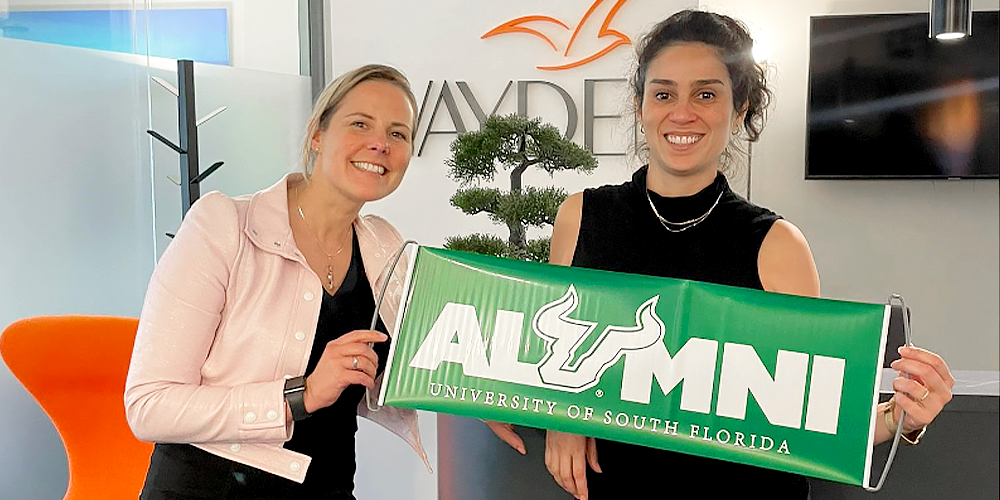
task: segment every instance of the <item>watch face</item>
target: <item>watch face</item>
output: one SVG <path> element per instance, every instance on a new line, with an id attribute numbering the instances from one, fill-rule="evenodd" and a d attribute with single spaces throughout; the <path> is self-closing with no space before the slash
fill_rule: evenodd
<path id="1" fill-rule="evenodd" d="M 304 391 L 305 389 L 305 382 L 304 377 L 298 377 L 294 378 L 285 380 L 284 389 L 284 394 L 288 395 L 287 394 Z"/>

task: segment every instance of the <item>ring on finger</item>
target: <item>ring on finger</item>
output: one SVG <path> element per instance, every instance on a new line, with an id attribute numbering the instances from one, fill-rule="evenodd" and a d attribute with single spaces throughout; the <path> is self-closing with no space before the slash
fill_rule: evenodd
<path id="1" fill-rule="evenodd" d="M 917 402 L 922 402 L 927 399 L 928 395 L 929 397 L 930 392 L 929 388 L 925 387 L 925 392 L 918 400 L 917 398 Z"/>
<path id="2" fill-rule="evenodd" d="M 359 365 L 359 361 L 357 356 L 353 356 L 352 359 L 352 369 L 354 370 L 358 370 Z"/>

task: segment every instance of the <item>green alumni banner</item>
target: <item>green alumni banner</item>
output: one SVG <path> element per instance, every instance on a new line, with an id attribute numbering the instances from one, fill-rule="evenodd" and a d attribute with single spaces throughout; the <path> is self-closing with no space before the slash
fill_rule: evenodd
<path id="1" fill-rule="evenodd" d="M 448 413 L 580 434 L 796 473 L 855 485 L 868 486 L 876 418 L 875 410 L 889 314 L 889 306 L 800 297 L 704 283 L 499 259 L 420 246 L 407 275 L 401 317 L 398 322 L 379 399 L 382 404 Z"/>

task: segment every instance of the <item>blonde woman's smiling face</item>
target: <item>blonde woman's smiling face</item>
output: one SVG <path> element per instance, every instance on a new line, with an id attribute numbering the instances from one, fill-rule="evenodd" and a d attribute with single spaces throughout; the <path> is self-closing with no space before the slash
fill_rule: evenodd
<path id="1" fill-rule="evenodd" d="M 358 84 L 343 99 L 329 120 L 326 129 L 317 132 L 313 138 L 313 147 L 319 149 L 313 175 L 325 179 L 350 200 L 362 203 L 381 199 L 392 192 L 399 186 L 411 158 L 414 111 L 404 91 L 392 83 L 376 80 L 369 80 Z"/>

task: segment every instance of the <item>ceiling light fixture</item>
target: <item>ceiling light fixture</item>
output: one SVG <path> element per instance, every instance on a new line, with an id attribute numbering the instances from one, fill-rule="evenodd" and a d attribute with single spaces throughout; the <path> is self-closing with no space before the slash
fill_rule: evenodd
<path id="1" fill-rule="evenodd" d="M 927 36 L 941 40 L 951 40 L 963 38 L 972 35 L 972 0 L 930 0 L 929 32 Z"/>

